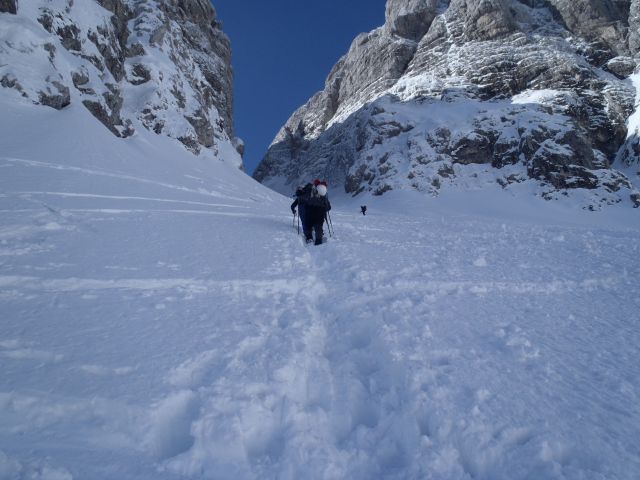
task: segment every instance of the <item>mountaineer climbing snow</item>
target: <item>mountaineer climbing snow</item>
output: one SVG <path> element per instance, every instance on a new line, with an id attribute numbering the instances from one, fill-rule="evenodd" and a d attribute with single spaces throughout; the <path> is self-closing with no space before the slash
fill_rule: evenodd
<path id="1" fill-rule="evenodd" d="M 304 204 L 304 197 L 309 194 L 313 186 L 310 182 L 305 185 L 301 185 L 296 189 L 294 202 L 290 206 L 295 221 L 296 212 L 298 217 L 299 222 L 298 227 L 298 235 L 300 232 L 300 224 L 301 222 L 304 232 L 306 224 L 306 220 Z"/>
<path id="2" fill-rule="evenodd" d="M 327 194 L 327 182 L 316 179 L 314 182 L 298 188 L 295 193 L 296 199 L 291 206 L 292 213 L 296 215 L 296 206 L 298 209 L 298 215 L 302 223 L 303 231 L 306 243 L 311 243 L 313 240 L 315 245 L 319 245 L 323 243 L 324 235 L 323 226 L 331 207 Z"/>

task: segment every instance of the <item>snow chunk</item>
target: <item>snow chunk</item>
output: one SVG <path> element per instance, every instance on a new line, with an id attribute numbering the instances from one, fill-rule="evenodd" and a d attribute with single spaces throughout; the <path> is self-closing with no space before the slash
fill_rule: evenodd
<path id="1" fill-rule="evenodd" d="M 543 104 L 549 101 L 551 101 L 556 97 L 563 94 L 560 91 L 551 89 L 542 89 L 540 90 L 527 90 L 523 92 L 512 97 L 512 103 L 517 104 L 521 104 L 536 103 Z"/>

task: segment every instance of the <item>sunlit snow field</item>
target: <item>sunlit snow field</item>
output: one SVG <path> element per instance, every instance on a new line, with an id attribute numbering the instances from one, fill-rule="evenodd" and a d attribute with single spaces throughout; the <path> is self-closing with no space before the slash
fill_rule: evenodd
<path id="1" fill-rule="evenodd" d="M 639 211 L 622 204 L 591 213 L 570 202 L 546 202 L 524 191 L 445 192 L 438 198 L 407 192 L 352 199 L 332 193 L 334 237 L 320 247 L 304 245 L 289 210 L 290 200 L 262 187 L 232 165 L 209 158 L 194 158 L 174 142 L 139 129 L 136 137 L 118 141 L 80 106 L 59 111 L 4 102 L 0 125 L 0 479 L 440 479 L 636 479 L 640 477 L 640 228 Z M 358 206 L 367 203 L 370 211 L 362 217 Z"/>

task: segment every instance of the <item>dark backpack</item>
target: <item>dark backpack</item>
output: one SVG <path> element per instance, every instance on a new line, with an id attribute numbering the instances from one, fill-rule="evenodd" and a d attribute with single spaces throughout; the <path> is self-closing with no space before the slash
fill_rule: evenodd
<path id="1" fill-rule="evenodd" d="M 328 201 L 326 196 L 322 196 L 318 194 L 316 187 L 310 184 L 310 188 L 308 194 L 305 198 L 305 204 L 310 206 L 327 208 Z"/>
<path id="2" fill-rule="evenodd" d="M 300 198 L 305 199 L 309 197 L 314 187 L 311 183 L 307 183 L 301 190 L 300 194 Z"/>
<path id="3" fill-rule="evenodd" d="M 313 186 L 312 184 L 308 183 L 303 187 L 299 188 L 296 192 L 296 197 L 300 203 L 305 204 L 307 203 L 310 197 Z"/>

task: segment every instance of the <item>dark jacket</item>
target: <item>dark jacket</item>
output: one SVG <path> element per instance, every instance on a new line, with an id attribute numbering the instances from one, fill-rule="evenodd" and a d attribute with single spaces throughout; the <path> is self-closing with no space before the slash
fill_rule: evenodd
<path id="1" fill-rule="evenodd" d="M 315 224 L 321 224 L 324 222 L 326 213 L 331 210 L 331 206 L 327 197 L 311 196 L 305 203 L 305 213 L 308 223 L 312 225 Z"/>

